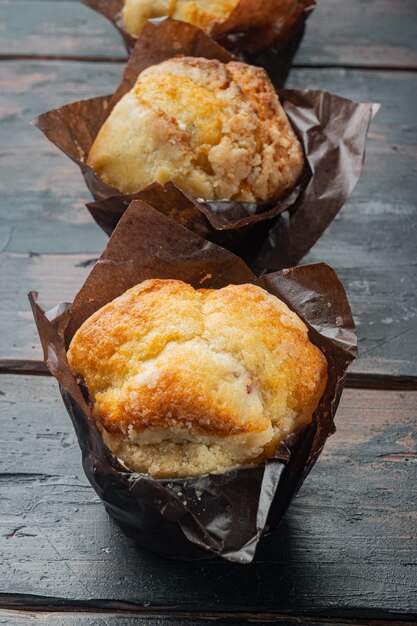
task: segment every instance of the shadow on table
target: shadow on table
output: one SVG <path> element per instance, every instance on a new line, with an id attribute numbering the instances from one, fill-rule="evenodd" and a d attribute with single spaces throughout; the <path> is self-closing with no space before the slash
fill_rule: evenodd
<path id="1" fill-rule="evenodd" d="M 217 558 L 193 562 L 169 561 L 131 543 L 129 539 L 123 536 L 112 520 L 111 522 L 115 535 L 114 544 L 119 544 L 117 550 L 124 553 L 122 568 L 124 576 L 123 595 L 125 599 L 165 606 L 175 604 L 181 599 L 181 609 L 217 610 L 242 610 L 275 608 L 279 605 L 288 606 L 290 597 L 294 595 L 294 591 L 298 574 L 294 568 L 295 563 L 292 552 L 292 540 L 291 518 L 288 514 L 277 530 L 261 542 L 254 562 L 249 565 L 233 564 Z M 298 554 L 296 567 L 298 572 L 302 566 Z M 109 586 L 109 597 L 114 596 L 114 586 Z"/>

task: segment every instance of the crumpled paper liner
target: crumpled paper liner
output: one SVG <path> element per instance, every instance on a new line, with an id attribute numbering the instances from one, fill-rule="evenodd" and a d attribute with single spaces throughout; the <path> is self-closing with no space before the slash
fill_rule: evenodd
<path id="1" fill-rule="evenodd" d="M 85 473 L 110 514 L 135 541 L 153 551 L 170 558 L 195 559 L 215 554 L 233 562 L 248 563 L 252 561 L 260 537 L 278 524 L 288 505 L 319 455 L 327 437 L 335 431 L 333 419 L 342 390 L 346 369 L 356 354 L 356 334 L 346 294 L 334 271 L 325 264 L 308 265 L 271 274 L 257 279 L 243 261 L 228 251 L 203 239 L 142 201 L 134 201 L 123 215 L 106 248 L 71 305 L 60 305 L 47 315 L 37 303 L 37 293 L 29 295 L 48 370 L 58 380 L 66 407 L 73 423 L 81 449 Z M 329 376 L 326 388 L 311 424 L 282 443 L 273 458 L 255 466 L 248 466 L 229 472 L 186 479 L 160 480 L 129 471 L 106 447 L 93 421 L 89 420 L 89 408 L 83 393 L 67 365 L 66 350 L 75 332 L 92 313 L 139 282 L 154 277 L 180 279 L 196 287 L 219 288 L 231 283 L 240 284 L 250 282 L 259 285 L 287 303 L 307 324 L 311 341 L 323 351 L 328 361 Z"/>
<path id="2" fill-rule="evenodd" d="M 268 205 L 238 202 L 204 202 L 172 191 L 168 203 L 175 200 L 180 223 L 244 257 L 257 273 L 269 269 L 279 269 L 296 264 L 314 244 L 337 214 L 358 181 L 364 160 L 366 136 L 372 118 L 379 105 L 357 103 L 323 91 L 286 90 L 279 93 L 284 108 L 303 146 L 306 162 L 300 184 L 278 201 Z M 113 96 L 105 96 L 76 102 L 40 115 L 35 122 L 48 139 L 80 166 L 87 185 L 98 204 L 89 206 L 94 217 L 99 216 L 98 222 L 109 234 L 131 199 L 143 198 L 143 192 L 127 195 L 104 183 L 86 163 L 87 156 L 99 130 L 115 105 L 133 86 L 139 73 L 150 66 L 177 55 L 201 56 L 227 62 L 234 58 L 200 30 L 188 24 L 167 19 L 156 26 L 149 23 L 138 40 L 127 65 L 120 85 Z M 181 209 L 186 205 L 192 216 L 181 216 Z M 111 197 L 110 203 L 101 203 Z"/>
<path id="3" fill-rule="evenodd" d="M 214 23 L 208 35 L 236 54 L 243 54 L 247 53 L 254 55 L 269 48 L 282 52 L 294 41 L 298 44 L 304 29 L 305 20 L 313 10 L 316 4 L 315 0 L 262 0 L 261 7 L 258 0 L 241 0 L 225 21 Z M 132 50 L 137 40 L 125 30 L 122 15 L 124 0 L 80 0 L 83 4 L 101 14 L 111 22 L 121 34 L 128 52 Z M 157 24 L 160 19 L 150 20 Z"/>

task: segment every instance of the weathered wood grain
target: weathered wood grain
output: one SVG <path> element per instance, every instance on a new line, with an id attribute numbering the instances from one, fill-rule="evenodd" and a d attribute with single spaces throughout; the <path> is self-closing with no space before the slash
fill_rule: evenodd
<path id="1" fill-rule="evenodd" d="M 367 611 L 386 611 L 417 614 L 417 545 L 416 490 L 417 454 L 415 436 L 416 392 L 346 391 L 337 418 L 338 432 L 329 442 L 320 461 L 306 482 L 277 533 L 265 540 L 253 565 L 243 568 L 218 561 L 187 563 L 165 561 L 135 547 L 112 523 L 82 473 L 79 450 L 54 381 L 43 378 L 0 376 L 0 408 L 2 416 L 2 434 L 0 445 L 0 551 L 4 556 L 0 563 L 0 590 L 18 602 L 20 594 L 70 599 L 82 602 L 93 599 L 134 602 L 155 612 L 183 611 L 224 613 L 230 611 L 304 615 L 308 611 L 325 616 L 369 617 Z"/>
<path id="2" fill-rule="evenodd" d="M 324 65 L 409 68 L 417 68 L 417 52 L 415 46 L 417 31 L 417 8 L 414 0 L 396 0 L 394 6 L 392 0 L 321 0 L 309 21 L 305 37 L 295 60 L 300 65 Z M 123 59 L 126 54 L 120 37 L 113 27 L 103 18 L 81 5 L 75 0 L 12 0 L 0 0 L 2 34 L 0 45 L 0 55 L 7 57 L 14 55 L 58 56 Z"/>
<path id="3" fill-rule="evenodd" d="M 122 39 L 116 30 L 107 20 L 83 5 L 77 0 L 61 0 L 57 1 L 43 0 L 0 0 L 0 24 L 2 24 L 2 36 L 0 40 L 0 54 L 7 58 L 13 55 L 21 55 L 45 57 L 87 57 L 97 59 L 118 59 L 122 61 L 128 57 Z"/>
<path id="4" fill-rule="evenodd" d="M 39 131 L 28 123 L 40 112 L 76 99 L 106 93 L 114 88 L 121 76 L 121 66 L 69 63 L 2 63 L 0 67 L 2 92 L 4 102 L 0 120 L 0 142 L 3 167 L 0 176 L 2 194 L 0 210 L 3 225 L 1 235 L 2 249 L 19 252 L 96 252 L 102 247 L 104 239 L 83 208 L 83 203 L 90 198 L 77 167 L 46 141 Z M 407 263 L 415 251 L 414 241 L 417 232 L 414 182 L 417 169 L 417 131 L 414 126 L 414 94 L 417 88 L 417 75 L 408 73 L 368 72 L 333 70 L 292 70 L 289 86 L 323 88 L 361 101 L 378 100 L 384 105 L 373 123 L 365 168 L 357 189 L 341 215 L 321 241 L 317 251 L 321 258 L 330 259 L 339 267 L 357 265 L 377 266 L 384 264 L 391 266 Z"/>
<path id="5" fill-rule="evenodd" d="M 28 359 L 30 360 L 16 359 L 0 359 L 0 374 L 26 375 L 35 376 L 51 376 L 45 364 L 42 360 L 36 360 Z M 416 379 L 416 390 L 417 388 L 417 377 Z M 397 381 L 397 377 L 395 377 L 394 381 Z"/>
<path id="6" fill-rule="evenodd" d="M 82 473 L 79 451 L 54 381 L 46 378 L 0 375 L 0 408 L 2 431 L 0 442 L 0 625 L 13 626 L 36 624 L 59 626 L 134 625 L 161 626 L 258 623 L 355 625 L 410 624 L 417 621 L 416 392 L 346 390 L 337 418 L 338 429 L 277 533 L 262 544 L 256 563 L 244 569 L 217 561 L 191 564 L 167 562 L 133 546 L 110 521 Z M 417 231 L 415 190 L 417 133 L 415 123 L 416 74 L 397 70 L 417 67 L 417 4 L 410 0 L 370 0 L 320 0 L 295 61 L 300 66 L 346 66 L 394 68 L 397 72 L 294 69 L 289 80 L 292 86 L 325 88 L 358 100 L 380 100 L 384 106 L 373 126 L 364 175 L 350 202 L 308 257 L 335 265 L 348 289 L 359 327 L 362 355 L 354 371 L 415 376 L 417 371 Z M 88 194 L 75 167 L 55 151 L 28 122 L 36 113 L 72 100 L 111 91 L 118 81 L 124 65 L 105 61 L 126 58 L 120 37 L 106 21 L 73 0 L 0 0 L 0 59 L 20 56 L 90 58 L 101 63 L 72 63 L 0 62 L 0 160 L 0 327 L 0 358 L 40 358 L 40 349 L 25 296 L 29 289 L 38 289 L 46 307 L 73 297 L 88 271 L 88 265 L 107 241 L 82 208 Z"/>
<path id="7" fill-rule="evenodd" d="M 417 6 L 414 0 L 373 0 L 318 0 L 316 9 L 307 25 L 306 35 L 295 59 L 295 64 L 320 65 L 332 64 L 346 67 L 352 65 L 363 67 L 416 67 L 417 53 L 415 44 L 417 33 Z"/>
<path id="8" fill-rule="evenodd" d="M 40 617 L 26 613 L 18 615 L 8 612 L 0 613 L 0 626 L 27 626 L 41 624 L 45 626 L 180 626 L 212 626 L 217 623 L 227 624 L 227 626 L 240 626 L 250 622 L 245 619 L 230 619 L 211 617 L 207 619 L 197 617 L 196 619 L 183 617 L 140 617 L 136 615 L 129 618 L 116 615 L 86 616 L 81 613 L 57 615 L 44 615 Z M 273 623 L 283 626 L 296 623 L 305 626 L 322 626 L 325 622 L 311 621 L 287 621 L 274 619 Z M 264 626 L 272 623 L 272 618 L 268 622 L 256 620 L 257 626 Z M 343 626 L 342 622 L 331 621 L 332 626 Z M 407 626 L 403 621 L 400 626 Z"/>
<path id="9" fill-rule="evenodd" d="M 0 68 L 0 87 L 2 95 L 2 106 L 0 112 L 0 155 L 2 166 L 0 174 L 0 219 L 0 248 L 21 252 L 92 252 L 101 249 L 106 239 L 90 218 L 83 206 L 89 195 L 73 164 L 50 145 L 30 122 L 42 110 L 55 107 L 72 100 L 110 92 L 114 89 L 121 77 L 123 67 L 116 65 L 96 66 L 89 64 L 41 63 L 1 63 Z"/>
<path id="10" fill-rule="evenodd" d="M 40 352 L 34 328 L 27 308 L 26 293 L 29 289 L 39 289 L 46 304 L 51 306 L 63 298 L 71 299 L 81 284 L 85 272 L 76 265 L 98 255 L 107 239 L 88 215 L 82 204 L 89 196 L 76 166 L 54 148 L 29 122 L 36 113 L 79 97 L 86 97 L 111 90 L 120 78 L 121 66 L 69 63 L 2 63 L 0 67 L 4 105 L 0 119 L 0 152 L 3 166 L 0 172 L 1 193 L 0 206 L 2 249 L 8 253 L 0 261 L 2 266 L 0 311 L 3 320 L 0 358 L 40 358 Z M 361 358 L 354 367 L 355 371 L 416 375 L 417 335 L 416 277 L 417 253 L 417 208 L 415 193 L 417 131 L 415 127 L 414 98 L 417 82 L 417 75 L 405 73 L 343 71 L 339 70 L 293 70 L 289 83 L 296 87 L 322 87 L 359 100 L 381 100 L 384 106 L 372 125 L 366 165 L 357 189 L 339 216 L 307 257 L 308 261 L 326 261 L 338 270 L 351 298 L 361 340 Z M 62 281 L 50 276 L 52 268 L 62 274 Z M 59 253 L 75 253 L 75 257 L 57 257 Z M 43 253 L 41 257 L 29 257 L 29 253 Z"/>
<path id="11" fill-rule="evenodd" d="M 381 390 L 402 391 L 417 391 L 417 376 L 411 376 L 396 374 L 372 373 L 349 371 L 346 376 L 345 387 L 351 389 Z M 50 377 L 51 375 L 43 360 L 25 359 L 0 359 L 0 375 L 8 374 L 13 375 Z"/>
<path id="12" fill-rule="evenodd" d="M 0 118 L 1 196 L 0 214 L 2 219 L 1 249 L 16 252 L 98 252 L 105 240 L 84 209 L 82 204 L 90 197 L 76 167 L 53 146 L 29 122 L 38 113 L 76 99 L 106 93 L 115 87 L 121 75 L 121 66 L 111 64 L 45 63 L 11 63 L 0 64 L 3 105 Z M 415 181 L 417 170 L 417 130 L 414 125 L 414 95 L 417 88 L 417 75 L 409 73 L 369 72 L 333 70 L 293 70 L 289 85 L 295 87 L 324 88 L 361 101 L 378 100 L 384 104 L 372 126 L 365 168 L 357 188 L 341 215 L 315 249 L 320 258 L 331 261 L 338 267 L 396 265 L 406 265 L 415 253 L 416 220 Z"/>
<path id="13" fill-rule="evenodd" d="M 1 310 L 1 353 L 12 358 L 20 358 L 23 354 L 34 359 L 41 358 L 42 352 L 27 297 L 28 291 L 32 290 L 39 291 L 41 301 L 47 310 L 60 302 L 71 301 L 83 283 L 89 271 L 91 258 L 87 255 L 30 255 L 8 254 L 2 253 L 0 257 L 0 288 Z"/>
<path id="14" fill-rule="evenodd" d="M 145 608 L 140 612 L 130 609 L 115 612 L 98 610 L 96 615 L 93 609 L 92 614 L 80 613 L 75 607 L 74 612 L 67 612 L 47 613 L 43 611 L 36 613 L 28 611 L 0 611 L 0 626 L 35 626 L 39 624 L 47 626 L 213 626 L 213 624 L 221 624 L 229 626 L 241 626 L 245 624 L 255 624 L 259 626 L 266 626 L 272 624 L 283 626 L 385 626 L 414 626 L 415 620 L 410 621 L 403 615 L 382 613 L 380 617 L 375 619 L 347 618 L 336 618 L 325 616 L 310 617 L 305 615 L 249 614 L 210 613 L 203 615 L 193 615 L 176 612 L 170 616 L 155 616 L 149 613 L 149 609 Z"/>
<path id="15" fill-rule="evenodd" d="M 339 275 L 347 289 L 358 328 L 361 350 L 361 354 L 351 371 L 384 374 L 416 376 L 416 356 L 417 276 L 414 268 L 393 269 L 387 268 L 377 270 L 366 267 L 360 268 L 339 268 Z M 41 359 L 41 349 L 27 298 L 28 291 L 35 290 L 40 293 L 40 301 L 48 309 L 63 301 L 71 301 L 83 283 L 94 261 L 92 255 L 34 255 L 10 253 L 2 253 L 0 257 L 0 312 L 2 321 L 0 329 L 1 340 L 0 359 Z"/>
<path id="16" fill-rule="evenodd" d="M 133 617 L 124 617 L 108 614 L 96 616 L 79 613 L 48 614 L 42 613 L 39 617 L 36 613 L 22 612 L 0 611 L 0 626 L 36 626 L 40 624 L 43 626 L 149 626 L 178 626 L 178 618 L 160 618 L 138 617 L 137 615 Z M 184 626 L 206 626 L 204 621 L 186 621 L 181 617 L 181 623 Z M 240 622 L 227 622 L 231 626 L 236 626 Z M 210 622 L 206 622 L 209 626 L 214 623 L 210 619 Z"/>
<path id="17" fill-rule="evenodd" d="M 272 614 L 268 615 L 243 615 L 217 614 L 211 613 L 205 616 L 198 615 L 194 617 L 189 615 L 177 614 L 173 616 L 146 616 L 147 612 L 146 608 L 140 614 L 134 613 L 130 617 L 121 612 L 114 613 L 98 611 L 98 615 L 88 615 L 78 612 L 70 613 L 54 613 L 50 614 L 43 612 L 39 615 L 35 613 L 23 612 L 0 611 L 0 626 L 35 626 L 39 624 L 46 626 L 213 626 L 213 624 L 223 624 L 229 626 L 239 626 L 256 623 L 257 626 L 266 626 L 272 624 L 283 626 L 388 626 L 411 626 L 416 622 L 405 619 L 404 615 L 394 616 L 385 614 L 379 619 L 338 618 L 320 617 L 310 617 L 298 615 L 290 616 Z"/>

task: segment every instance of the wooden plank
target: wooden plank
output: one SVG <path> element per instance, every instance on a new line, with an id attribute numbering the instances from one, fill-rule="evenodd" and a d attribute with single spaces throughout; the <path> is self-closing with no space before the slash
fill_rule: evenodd
<path id="1" fill-rule="evenodd" d="M 79 450 L 54 381 L 41 378 L 2 376 L 0 380 L 2 425 L 0 448 L 0 551 L 4 556 L 0 563 L 1 596 L 0 609 L 10 608 L 12 602 L 28 606 L 30 600 L 17 594 L 32 594 L 38 597 L 37 602 L 46 606 L 52 597 L 82 602 L 112 600 L 138 604 L 157 615 L 174 611 L 223 614 L 230 611 L 304 615 L 343 616 L 363 618 L 377 617 L 377 611 L 417 614 L 416 474 L 417 451 L 415 437 L 417 392 L 345 391 L 337 418 L 338 433 L 330 439 L 322 457 L 303 487 L 279 530 L 262 544 L 255 563 L 247 567 L 239 567 L 216 560 L 192 563 L 166 561 L 134 546 L 110 520 L 82 473 Z"/>
<path id="2" fill-rule="evenodd" d="M 37 129 L 29 125 L 32 118 L 40 112 L 75 99 L 106 93 L 115 87 L 121 75 L 121 67 L 109 64 L 47 63 L 11 63 L 0 64 L 1 87 L 4 101 L 0 119 L 0 154 L 3 165 L 0 176 L 2 194 L 0 212 L 2 218 L 1 249 L 18 252 L 98 252 L 105 240 L 94 226 L 83 207 L 89 196 L 77 168 L 43 137 Z M 390 266 L 404 264 L 415 251 L 416 221 L 414 217 L 416 210 L 414 184 L 416 173 L 417 131 L 414 125 L 414 93 L 417 87 L 417 75 L 408 73 L 369 72 L 331 70 L 294 70 L 290 76 L 290 86 L 328 89 L 357 100 L 367 101 L 374 99 L 382 101 L 383 107 L 372 126 L 365 169 L 357 188 L 342 214 L 321 241 L 320 257 L 333 260 L 337 267 L 386 264 Z"/>
<path id="3" fill-rule="evenodd" d="M 61 0 L 57 1 L 43 0 L 0 0 L 0 9 L 2 30 L 0 41 L 0 55 L 7 57 L 19 55 L 46 57 L 50 56 L 69 57 L 85 57 L 101 59 L 116 58 L 122 61 L 128 57 L 121 37 L 117 31 L 107 20 L 83 5 L 77 0 Z"/>
<path id="4" fill-rule="evenodd" d="M 337 218 L 304 260 L 310 262 L 325 261 L 336 268 L 349 293 L 358 328 L 361 358 L 353 365 L 353 371 L 406 374 L 414 375 L 417 370 L 412 353 L 417 354 L 417 310 L 412 295 L 416 286 L 417 242 L 417 205 L 414 192 L 417 169 L 417 131 L 414 120 L 408 117 L 406 101 L 411 97 L 410 87 L 416 78 L 413 74 L 346 72 L 333 74 L 331 83 L 326 80 L 327 71 L 313 78 L 312 72 L 293 71 L 290 77 L 291 86 L 299 88 L 306 84 L 312 87 L 324 86 L 343 96 L 365 101 L 377 98 L 382 102 L 382 108 L 371 129 L 367 158 L 362 177 L 351 198 Z M 385 90 L 392 90 L 392 98 Z"/>
<path id="5" fill-rule="evenodd" d="M 71 614 L 71 613 L 42 615 L 39 617 L 35 614 L 22 613 L 17 615 L 11 612 L 0 612 L 0 626 L 24 626 L 42 624 L 42 626 L 180 626 L 211 626 L 215 623 L 219 623 L 219 620 L 215 617 L 208 619 L 203 618 L 171 617 L 140 617 L 137 615 L 130 617 L 125 617 L 118 615 L 105 614 L 98 616 L 84 615 L 80 613 Z M 233 619 L 227 619 L 227 626 L 242 626 L 247 620 L 237 620 Z M 303 626 L 320 626 L 321 623 L 316 620 L 302 621 Z M 258 621 L 255 622 L 259 626 L 264 626 L 272 622 Z M 342 626 L 341 622 L 332 622 L 332 626 Z M 279 624 L 284 624 L 280 620 Z M 224 623 L 223 618 L 221 623 Z M 404 626 L 403 621 L 401 626 Z"/>
<path id="6" fill-rule="evenodd" d="M 299 65 L 320 65 L 405 67 L 417 67 L 417 52 L 415 44 L 417 33 L 416 23 L 417 13 L 415 0 L 396 0 L 395 5 L 389 0 L 320 0 L 315 11 L 309 20 L 305 38 L 295 60 Z M 120 38 L 115 30 L 105 19 L 89 10 L 74 0 L 53 1 L 49 0 L 1 0 L 0 5 L 1 12 L 2 36 L 0 43 L 0 56 L 25 55 L 103 58 L 125 58 L 125 51 Z"/>
<path id="7" fill-rule="evenodd" d="M 258 615 L 215 614 L 192 616 L 179 613 L 169 616 L 147 616 L 145 610 L 127 617 L 124 612 L 111 613 L 98 611 L 98 615 L 94 615 L 77 612 L 42 613 L 40 614 L 23 611 L 16 612 L 0 610 L 0 626 L 28 626 L 32 625 L 51 626 L 213 626 L 213 624 L 220 624 L 230 626 L 239 626 L 256 623 L 257 626 L 267 626 L 271 624 L 282 626 L 385 626 L 413 626 L 416 622 L 408 620 L 402 615 L 394 616 L 389 614 L 382 615 L 380 619 L 335 618 L 323 617 L 310 617 L 302 615 L 279 615 L 273 614 L 264 616 Z"/>
<path id="8" fill-rule="evenodd" d="M 318 0 L 316 9 L 308 23 L 305 37 L 295 60 L 295 64 L 352 66 L 367 67 L 416 67 L 417 55 L 416 41 L 417 33 L 417 7 L 414 0 L 345 0 Z"/>
<path id="9" fill-rule="evenodd" d="M 339 275 L 348 292 L 358 332 L 360 351 L 359 357 L 352 367 L 352 372 L 362 372 L 399 375 L 404 374 L 415 375 L 417 371 L 416 360 L 417 332 L 417 301 L 414 300 L 417 286 L 416 267 L 414 263 L 411 267 L 397 268 L 393 270 L 384 267 L 376 269 L 370 268 L 339 269 Z"/>
<path id="10" fill-rule="evenodd" d="M 136 616 L 132 617 L 120 617 L 120 615 L 102 615 L 98 616 L 84 615 L 80 613 L 47 614 L 43 613 L 39 616 L 35 614 L 23 612 L 18 613 L 7 611 L 0 611 L 0 626 L 35 626 L 39 624 L 43 626 L 152 626 L 178 626 L 178 621 L 174 618 L 158 618 L 140 617 Z M 211 626 L 213 622 L 206 622 L 186 620 L 182 618 L 180 623 L 184 626 Z M 229 626 L 233 626 L 233 624 L 228 622 Z M 234 626 L 239 625 L 235 622 Z"/>
<path id="11" fill-rule="evenodd" d="M 410 376 L 398 374 L 370 373 L 356 372 L 351 370 L 347 374 L 345 383 L 345 387 L 351 389 L 355 389 L 405 391 L 417 391 L 417 376 Z M 50 377 L 51 375 L 43 360 L 29 359 L 0 359 L 0 375 L 8 374 L 13 375 Z"/>
<path id="12" fill-rule="evenodd" d="M 0 154 L 3 166 L 0 176 L 2 195 L 0 209 L 3 224 L 1 234 L 2 249 L 19 252 L 98 252 L 105 240 L 82 206 L 89 196 L 76 166 L 46 141 L 39 131 L 28 123 L 40 112 L 75 99 L 101 94 L 112 90 L 120 78 L 122 68 L 111 64 L 45 63 L 4 63 L 0 65 L 1 85 L 4 103 L 0 121 Z M 415 252 L 414 242 L 416 233 L 414 180 L 416 175 L 417 133 L 414 124 L 414 93 L 417 87 L 417 75 L 408 73 L 368 72 L 332 70 L 294 70 L 290 77 L 290 86 L 328 89 L 357 100 L 381 100 L 384 106 L 373 123 L 364 172 L 357 188 L 342 214 L 322 240 L 319 252 L 321 258 L 330 259 L 339 267 L 356 265 L 377 266 L 382 263 L 390 266 L 402 264 Z"/>
<path id="13" fill-rule="evenodd" d="M 416 376 L 416 357 L 415 348 L 417 337 L 415 318 L 417 314 L 417 276 L 414 268 L 403 268 L 398 278 L 398 269 L 355 268 L 339 268 L 339 275 L 347 290 L 358 327 L 361 352 L 359 359 L 354 363 L 352 371 L 373 374 Z M 47 309 L 63 301 L 71 301 L 83 283 L 94 261 L 92 255 L 33 255 L 10 253 L 3 253 L 0 257 L 0 311 L 2 322 L 0 333 L 1 338 L 0 359 L 42 359 L 40 346 L 26 294 L 31 290 L 40 292 L 40 300 Z"/>
<path id="14" fill-rule="evenodd" d="M 0 154 L 2 165 L 0 176 L 1 203 L 0 250 L 9 250 L 23 252 L 92 252 L 100 250 L 107 239 L 95 225 L 83 206 L 90 196 L 77 170 L 69 160 L 52 146 L 31 123 L 34 116 L 41 111 L 58 106 L 72 100 L 112 91 L 120 80 L 123 66 L 107 65 L 103 66 L 59 63 L 0 63 L 0 87 L 2 95 L 2 106 L 0 110 Z"/>
<path id="15" fill-rule="evenodd" d="M 42 352 L 27 297 L 28 291 L 33 290 L 40 292 L 40 299 L 46 309 L 52 308 L 60 302 L 71 301 L 83 283 L 91 268 L 89 264 L 92 258 L 87 255 L 36 255 L 8 254 L 2 253 L 0 257 L 0 264 L 1 334 L 1 355 L 13 358 L 25 358 L 38 359 L 42 358 Z"/>
<path id="16" fill-rule="evenodd" d="M 386 615 L 377 620 L 348 619 L 340 618 L 311 618 L 303 616 L 280 616 L 272 615 L 263 619 L 257 615 L 255 619 L 252 615 L 246 616 L 215 615 L 211 614 L 207 617 L 193 617 L 181 615 L 166 617 L 159 616 L 155 617 L 141 617 L 137 614 L 127 617 L 120 613 L 114 614 L 107 613 L 96 615 L 87 615 L 77 612 L 73 613 L 47 614 L 43 613 L 39 615 L 27 612 L 18 612 L 0 611 L 0 626 L 28 626 L 32 625 L 53 626 L 213 626 L 213 624 L 220 624 L 230 626 L 239 626 L 256 623 L 257 626 L 266 626 L 272 624 L 283 626 L 385 626 L 412 626 L 415 622 L 404 619 L 398 620 Z"/>
<path id="17" fill-rule="evenodd" d="M 111 91 L 119 80 L 122 67 L 113 64 L 45 63 L 9 63 L 0 64 L 4 107 L 0 115 L 0 154 L 3 166 L 0 172 L 1 197 L 0 202 L 0 248 L 8 253 L 0 262 L 3 267 L 0 308 L 3 320 L 0 358 L 41 358 L 36 335 L 27 306 L 26 291 L 39 288 L 44 302 L 51 306 L 62 299 L 72 299 L 86 274 L 76 265 L 98 255 L 107 239 L 89 217 L 82 204 L 89 196 L 77 168 L 54 148 L 29 122 L 35 114 L 74 99 Z M 360 100 L 382 99 L 383 107 L 372 127 L 365 169 L 356 191 L 341 213 L 305 260 L 328 262 L 338 270 L 348 290 L 359 327 L 362 357 L 354 366 L 354 371 L 415 376 L 417 347 L 416 300 L 417 230 L 415 188 L 417 145 L 413 94 L 416 88 L 417 75 L 410 73 L 342 71 L 338 70 L 293 70 L 289 83 L 296 87 L 321 87 Z M 64 272 L 63 284 L 54 277 L 48 280 L 51 270 Z M 60 253 L 75 254 L 75 258 L 55 256 Z M 28 257 L 33 252 L 43 257 Z"/>

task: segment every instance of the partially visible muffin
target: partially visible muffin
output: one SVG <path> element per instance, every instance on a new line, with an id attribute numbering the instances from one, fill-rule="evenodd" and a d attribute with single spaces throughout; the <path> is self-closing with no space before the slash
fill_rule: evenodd
<path id="1" fill-rule="evenodd" d="M 172 180 L 183 191 L 207 200 L 232 200 L 252 202 L 268 202 L 277 199 L 296 186 L 305 163 L 302 148 L 281 106 L 277 95 L 264 70 L 238 62 L 224 64 L 216 60 L 190 57 L 178 57 L 148 68 L 140 74 L 133 89 L 119 101 L 98 133 L 88 156 L 88 163 L 103 181 L 124 193 L 133 193 L 154 182 L 162 184 Z"/>
<path id="2" fill-rule="evenodd" d="M 134 37 L 139 36 L 147 20 L 167 16 L 192 24 L 209 33 L 214 23 L 225 21 L 231 13 L 238 3 L 238 0 L 125 0 L 122 12 L 123 23 L 127 32 Z"/>
<path id="3" fill-rule="evenodd" d="M 311 421 L 327 381 L 327 362 L 320 350 L 309 341 L 306 325 L 282 301 L 255 285 L 231 285 L 219 290 L 198 290 L 178 280 L 155 280 L 144 281 L 97 311 L 78 330 L 70 344 L 68 358 L 71 370 L 87 386 L 93 417 L 108 447 L 132 470 L 158 477 L 182 477 L 229 470 L 247 464 L 259 462 L 273 454 L 278 443 Z"/>

